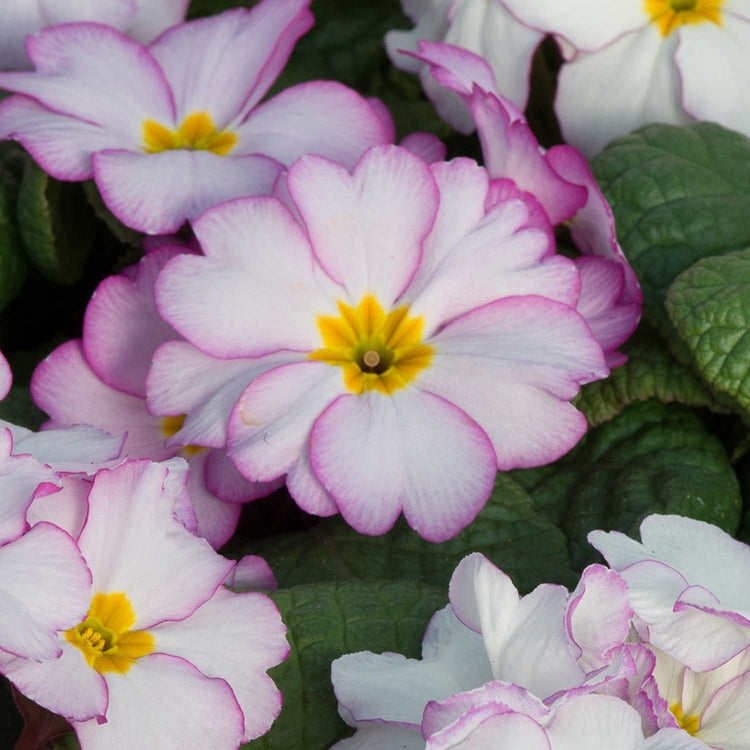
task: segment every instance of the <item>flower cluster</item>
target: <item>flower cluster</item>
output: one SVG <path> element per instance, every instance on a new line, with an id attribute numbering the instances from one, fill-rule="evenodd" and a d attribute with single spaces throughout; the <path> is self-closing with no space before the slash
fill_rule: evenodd
<path id="1" fill-rule="evenodd" d="M 434 614 L 424 635 L 421 661 L 394 654 L 352 653 L 339 658 L 332 664 L 332 678 L 342 717 L 357 730 L 353 738 L 337 742 L 335 748 L 433 750 L 464 748 L 516 747 L 526 750 L 566 750 L 607 747 L 616 750 L 686 750 L 745 747 L 750 741 L 750 710 L 746 699 L 750 674 L 750 603 L 742 582 L 750 567 L 750 548 L 711 525 L 678 516 L 649 516 L 642 522 L 640 544 L 617 532 L 592 531 L 589 540 L 604 555 L 612 569 L 595 564 L 586 568 L 575 591 L 545 583 L 521 598 L 508 576 L 477 552 L 461 561 L 449 584 L 450 605 Z"/>

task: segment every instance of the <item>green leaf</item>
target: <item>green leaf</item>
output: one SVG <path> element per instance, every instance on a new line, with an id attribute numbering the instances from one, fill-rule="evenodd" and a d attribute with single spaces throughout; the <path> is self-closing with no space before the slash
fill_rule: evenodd
<path id="1" fill-rule="evenodd" d="M 726 394 L 746 421 L 750 422 L 750 248 L 718 257 L 707 258 L 698 262 L 678 277 L 668 291 L 666 305 L 668 314 L 691 353 L 697 369 L 706 382 L 718 393 Z"/>
<path id="2" fill-rule="evenodd" d="M 120 242 L 132 248 L 142 250 L 143 235 L 121 223 L 111 212 L 103 201 L 96 185 L 91 179 L 83 183 L 83 187 L 86 198 L 96 217 L 104 223 L 114 237 Z"/>
<path id="3" fill-rule="evenodd" d="M 737 479 L 720 442 L 704 428 L 699 418 L 687 407 L 652 400 L 628 406 L 613 420 L 591 431 L 575 449 L 554 464 L 534 469 L 513 471 L 512 475 L 530 494 L 538 511 L 548 516 L 567 535 L 573 564 L 580 568 L 596 559 L 597 555 L 587 544 L 586 535 L 591 529 L 618 530 L 637 537 L 639 522 L 650 513 L 680 514 L 712 523 L 733 534 L 737 528 L 741 511 L 741 498 Z"/>
<path id="4" fill-rule="evenodd" d="M 34 266 L 45 276 L 56 283 L 70 285 L 81 279 L 86 261 L 92 250 L 92 233 L 88 228 L 90 221 L 86 205 L 82 199 L 80 184 L 55 181 L 29 159 L 24 170 L 18 196 L 17 215 L 21 237 L 28 256 Z"/>
<path id="5" fill-rule="evenodd" d="M 33 403 L 29 389 L 21 386 L 13 386 L 4 400 L 0 401 L 0 419 L 33 430 L 38 430 L 42 423 L 47 420 L 47 416 Z"/>
<path id="6" fill-rule="evenodd" d="M 523 489 L 506 474 L 500 473 L 491 498 L 472 524 L 455 538 L 440 544 L 426 542 L 401 519 L 388 534 L 375 537 L 364 536 L 354 531 L 339 517 L 322 521 L 310 530 L 273 537 L 257 542 L 239 554 L 253 553 L 264 557 L 272 567 L 280 586 L 328 580 L 417 580 L 438 585 L 445 585 L 459 561 L 471 552 L 480 551 L 512 577 L 519 589 L 526 592 L 545 580 L 574 586 L 576 578 L 569 562 L 565 537 L 554 525 L 534 511 L 531 499 Z"/>
<path id="7" fill-rule="evenodd" d="M 16 204 L 18 191 L 17 182 L 12 172 L 7 167 L 5 163 L 0 163 L 0 311 L 19 293 L 28 273 L 28 264 L 20 237 L 16 215 Z"/>
<path id="8" fill-rule="evenodd" d="M 644 292 L 644 318 L 666 336 L 671 336 L 673 330 L 662 307 L 667 289 L 677 275 L 702 258 L 726 253 L 750 246 L 750 139 L 711 123 L 699 123 L 688 127 L 649 125 L 630 135 L 616 140 L 593 159 L 591 167 L 614 213 L 618 238 L 640 281 Z"/>
<path id="9" fill-rule="evenodd" d="M 628 357 L 628 361 L 623 365 L 614 369 L 608 378 L 585 385 L 574 403 L 586 416 L 590 426 L 596 426 L 610 420 L 622 411 L 629 404 L 654 398 L 666 403 L 675 402 L 697 407 L 707 407 L 717 411 L 727 411 L 710 394 L 698 376 L 689 368 L 680 363 L 667 352 L 663 341 L 647 327 L 642 326 L 621 349 Z"/>
<path id="10" fill-rule="evenodd" d="M 338 718 L 336 701 L 330 682 L 331 661 L 344 654 L 365 650 L 376 652 L 393 651 L 412 657 L 420 657 L 422 638 L 430 617 L 447 603 L 447 579 L 438 587 L 412 582 L 376 582 L 320 583 L 279 590 L 271 595 L 278 606 L 287 626 L 291 652 L 287 661 L 269 672 L 284 696 L 284 705 L 281 713 L 268 734 L 244 746 L 252 750 L 288 750 L 295 748 L 323 750 L 352 731 Z"/>

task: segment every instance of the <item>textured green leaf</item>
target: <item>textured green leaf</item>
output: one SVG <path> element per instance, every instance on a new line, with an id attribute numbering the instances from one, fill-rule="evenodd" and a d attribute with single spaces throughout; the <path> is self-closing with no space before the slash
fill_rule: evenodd
<path id="1" fill-rule="evenodd" d="M 141 249 L 144 235 L 124 225 L 115 217 L 104 203 L 94 182 L 90 180 L 83 183 L 83 187 L 86 198 L 96 217 L 103 222 L 115 238 L 120 242 L 133 248 Z"/>
<path id="2" fill-rule="evenodd" d="M 672 330 L 663 308 L 666 291 L 677 275 L 702 258 L 738 250 L 750 245 L 750 139 L 711 123 L 699 123 L 688 127 L 649 125 L 633 134 L 616 140 L 592 160 L 592 169 L 613 209 L 619 240 L 641 283 L 644 293 L 644 318 L 665 335 L 672 336 Z"/>
<path id="3" fill-rule="evenodd" d="M 722 256 L 707 258 L 698 262 L 678 277 L 668 291 L 666 305 L 668 314 L 691 353 L 697 369 L 706 382 L 717 392 L 728 395 L 738 411 L 746 421 L 750 421 L 750 248 Z"/>
<path id="4" fill-rule="evenodd" d="M 708 521 L 733 534 L 737 528 L 741 511 L 741 498 L 737 479 L 720 441 L 706 430 L 698 417 L 687 407 L 652 400 L 628 406 L 613 420 L 591 431 L 573 451 L 554 464 L 536 469 L 513 471 L 512 475 L 530 494 L 538 511 L 544 513 L 566 533 L 573 565 L 581 567 L 598 557 L 586 542 L 586 535 L 591 529 L 619 530 L 636 537 L 640 520 L 652 513 L 673 513 Z"/>
<path id="5" fill-rule="evenodd" d="M 21 386 L 13 386 L 4 400 L 0 401 L 0 419 L 34 430 L 38 430 L 42 423 L 47 420 L 47 416 L 33 403 L 29 389 Z"/>
<path id="6" fill-rule="evenodd" d="M 624 407 L 632 403 L 655 398 L 665 403 L 676 402 L 698 407 L 708 407 L 716 411 L 727 411 L 711 395 L 697 375 L 670 355 L 661 339 L 648 328 L 642 326 L 621 349 L 629 358 L 624 365 L 614 369 L 608 378 L 588 384 L 583 389 L 574 403 L 586 416 L 590 426 L 596 426 L 611 419 L 621 412 Z"/>
<path id="7" fill-rule="evenodd" d="M 412 582 L 359 582 L 314 584 L 279 590 L 271 595 L 278 606 L 289 630 L 288 635 L 292 650 L 287 661 L 269 672 L 284 696 L 284 708 L 268 734 L 244 746 L 252 750 L 290 750 L 294 748 L 309 750 L 323 750 L 351 732 L 337 715 L 337 704 L 330 682 L 330 667 L 332 660 L 344 654 L 364 650 L 376 652 L 393 651 L 415 658 L 420 655 L 422 637 L 430 617 L 447 603 L 447 579 L 438 587 Z"/>
<path id="8" fill-rule="evenodd" d="M 367 537 L 354 532 L 340 517 L 324 520 L 308 531 L 282 535 L 261 541 L 242 551 L 261 555 L 269 562 L 281 586 L 329 580 L 416 580 L 443 586 L 461 559 L 473 551 L 480 551 L 510 575 L 521 590 L 527 591 L 543 581 L 575 584 L 575 574 L 570 567 L 564 535 L 551 523 L 533 510 L 531 499 L 519 485 L 504 474 L 498 474 L 492 497 L 473 523 L 455 538 L 439 545 L 424 541 L 401 520 L 388 535 Z"/>
<path id="9" fill-rule="evenodd" d="M 32 263 L 44 276 L 57 283 L 70 285 L 82 278 L 86 260 L 92 251 L 92 233 L 89 228 L 90 220 L 85 203 L 82 199 L 80 184 L 55 181 L 29 159 L 25 168 L 18 195 L 17 214 L 20 233 L 27 254 Z"/>

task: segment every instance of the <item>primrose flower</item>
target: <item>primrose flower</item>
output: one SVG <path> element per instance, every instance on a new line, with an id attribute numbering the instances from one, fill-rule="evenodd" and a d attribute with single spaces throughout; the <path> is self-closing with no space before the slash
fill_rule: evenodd
<path id="1" fill-rule="evenodd" d="M 12 384 L 12 373 L 9 365 L 1 351 L 0 353 L 0 400 L 5 398 L 9 392 Z"/>
<path id="2" fill-rule="evenodd" d="M 617 574 L 598 565 L 587 568 L 576 591 L 570 595 L 563 587 L 545 583 L 521 598 L 509 578 L 481 554 L 475 553 L 462 560 L 452 577 L 449 590 L 450 605 L 433 616 L 423 638 L 421 661 L 394 654 L 377 655 L 367 652 L 346 655 L 332 662 L 332 680 L 343 718 L 358 730 L 354 738 L 337 743 L 336 748 L 371 746 L 391 747 L 385 740 L 391 735 L 403 737 L 406 747 L 419 747 L 438 748 L 449 748 L 477 717 L 487 718 L 499 710 L 521 712 L 546 725 L 559 705 L 625 678 L 636 670 L 623 643 L 629 632 L 631 611 L 627 601 L 625 584 Z M 441 731 L 460 718 L 451 731 Z"/>
<path id="3" fill-rule="evenodd" d="M 250 10 L 238 8 L 171 28 L 147 48 L 106 25 L 79 23 L 48 28 L 28 38 L 27 50 L 37 72 L 0 73 L 0 86 L 22 95 L 9 98 L 0 105 L 0 137 L 18 139 L 46 172 L 59 179 L 75 181 L 94 178 L 106 205 L 126 225 L 149 234 L 171 233 L 212 205 L 237 196 L 270 193 L 279 169 L 303 154 L 313 151 L 352 165 L 367 146 L 387 140 L 380 118 L 360 95 L 339 83 L 315 81 L 294 86 L 259 105 L 286 62 L 297 39 L 313 24 L 307 0 L 263 0 Z"/>
<path id="4" fill-rule="evenodd" d="M 98 22 L 112 26 L 145 43 L 149 43 L 165 29 L 184 20 L 189 0 L 5 0 L 0 11 L 0 70 L 16 70 L 32 67 L 25 50 L 24 44 L 26 36 L 46 27 L 61 23 L 80 21 Z"/>
<path id="5" fill-rule="evenodd" d="M 389 31 L 385 37 L 385 46 L 391 60 L 396 67 L 419 75 L 424 89 L 440 116 L 456 129 L 464 133 L 471 133 L 475 126 L 473 118 L 460 98 L 453 92 L 439 85 L 431 75 L 428 66 L 402 52 L 417 52 L 420 40 L 443 41 L 469 50 L 485 58 L 493 70 L 499 90 L 520 109 L 525 108 L 529 90 L 529 78 L 532 55 L 544 34 L 521 23 L 497 0 L 402 0 L 403 11 L 417 24 L 411 31 Z"/>
<path id="6" fill-rule="evenodd" d="M 651 515 L 640 526 L 641 542 L 637 542 L 618 532 L 591 531 L 589 541 L 628 584 L 630 602 L 637 616 L 636 623 L 642 639 L 670 655 L 691 669 L 701 671 L 715 669 L 750 646 L 750 597 L 745 582 L 750 574 L 750 548 L 713 525 L 681 516 Z"/>
<path id="7" fill-rule="evenodd" d="M 339 511 L 361 533 L 380 534 L 390 529 L 401 511 L 426 540 L 448 540 L 473 519 L 490 494 L 497 468 L 539 465 L 554 460 L 572 447 L 587 428 L 585 418 L 567 402 L 583 383 L 607 375 L 601 349 L 574 308 L 581 282 L 573 262 L 555 255 L 548 228 L 539 228 L 522 200 L 496 200 L 486 173 L 469 159 L 429 165 L 399 146 L 377 146 L 367 151 L 351 175 L 344 167 L 317 156 L 303 157 L 290 168 L 286 184 L 290 203 L 306 228 L 274 197 L 239 199 L 210 209 L 193 226 L 206 257 L 182 255 L 170 261 L 157 279 L 156 296 L 161 314 L 197 348 L 217 358 L 251 358 L 277 354 L 290 360 L 256 376 L 238 400 L 228 423 L 227 452 L 242 474 L 252 481 L 271 481 L 286 474 L 291 493 L 303 509 L 326 516 Z"/>
<path id="8" fill-rule="evenodd" d="M 226 542 L 235 530 L 241 509 L 240 503 L 256 499 L 273 491 L 279 483 L 250 483 L 240 475 L 230 461 L 219 455 L 222 445 L 212 448 L 210 443 L 182 442 L 179 436 L 186 420 L 184 412 L 158 417 L 148 411 L 146 405 L 146 379 L 154 350 L 165 341 L 182 337 L 158 315 L 154 301 L 153 288 L 157 274 L 169 259 L 180 253 L 182 249 L 163 247 L 148 253 L 136 267 L 126 270 L 123 275 L 109 277 L 100 284 L 85 311 L 83 340 L 63 343 L 37 367 L 31 382 L 31 390 L 34 401 L 52 417 L 47 427 L 83 423 L 114 433 L 128 432 L 122 452 L 130 458 L 150 458 L 159 462 L 179 455 L 186 459 L 190 468 L 188 490 L 197 521 L 197 532 L 217 548 Z M 242 387 L 235 393 L 235 401 L 241 393 Z"/>
<path id="9" fill-rule="evenodd" d="M 83 748 L 191 747 L 234 748 L 266 732 L 281 708 L 281 695 L 265 671 L 287 658 L 288 648 L 278 610 L 264 594 L 231 592 L 220 585 L 235 564 L 217 555 L 205 541 L 190 534 L 174 516 L 174 503 L 184 491 L 184 480 L 170 478 L 165 466 L 142 460 L 97 473 L 88 500 L 89 512 L 77 542 L 93 576 L 93 584 L 82 587 L 89 605 L 86 616 L 58 635 L 57 646 L 63 653 L 54 661 L 35 662 L 15 656 L 0 655 L 0 669 L 22 693 L 41 705 L 69 719 Z"/>
<path id="10" fill-rule="evenodd" d="M 694 118 L 714 121 L 750 135 L 750 76 L 746 62 L 747 43 L 750 38 L 750 10 L 744 0 L 625 0 L 616 4 L 574 0 L 558 3 L 545 0 L 502 0 L 520 20 L 537 29 L 563 37 L 577 50 L 572 60 L 564 64 L 559 75 L 556 108 L 565 140 L 591 157 L 613 139 L 651 121 L 686 125 Z"/>

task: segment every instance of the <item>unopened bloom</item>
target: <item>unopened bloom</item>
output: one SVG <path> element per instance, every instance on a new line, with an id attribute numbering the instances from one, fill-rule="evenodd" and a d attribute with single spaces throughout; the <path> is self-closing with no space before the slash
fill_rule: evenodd
<path id="1" fill-rule="evenodd" d="M 628 584 L 630 601 L 635 612 L 642 638 L 695 671 L 715 669 L 750 646 L 750 593 L 745 583 L 750 575 L 750 548 L 717 527 L 701 521 L 674 515 L 650 515 L 640 525 L 641 542 L 637 542 L 619 532 L 591 531 L 588 541 L 600 551 L 612 568 L 618 571 Z"/>
<path id="2" fill-rule="evenodd" d="M 0 669 L 28 697 L 71 721 L 83 749 L 186 746 L 231 749 L 266 732 L 281 708 L 281 695 L 265 671 L 285 659 L 289 649 L 277 608 L 265 595 L 254 593 L 233 594 L 221 585 L 235 563 L 216 554 L 205 541 L 190 534 L 174 516 L 175 502 L 184 490 L 184 474 L 171 478 L 163 465 L 138 460 L 97 474 L 88 498 L 89 512 L 77 542 L 93 577 L 93 583 L 82 588 L 89 602 L 87 616 L 58 635 L 59 658 L 39 663 L 12 656 L 0 656 Z"/>
<path id="3" fill-rule="evenodd" d="M 150 234 L 171 233 L 213 204 L 239 196 L 270 193 L 279 169 L 303 154 L 313 151 L 352 165 L 367 146 L 387 140 L 382 124 L 370 105 L 354 91 L 336 82 L 315 81 L 294 86 L 259 105 L 288 59 L 295 42 L 313 23 L 308 0 L 264 0 L 250 10 L 238 8 L 171 28 L 147 48 L 109 27 L 87 23 L 67 24 L 43 30 L 28 39 L 27 48 L 37 72 L 0 74 L 0 87 L 19 93 L 0 104 L 0 136 L 19 140 L 46 172 L 59 179 L 75 181 L 94 178 L 107 206 L 126 225 Z"/>
<path id="4" fill-rule="evenodd" d="M 614 138 L 649 122 L 690 123 L 693 118 L 710 120 L 750 135 L 750 80 L 745 56 L 750 35 L 750 10 L 744 0 L 622 0 L 616 3 L 592 3 L 587 0 L 566 0 L 565 4 L 548 0 L 502 0 L 519 19 L 537 29 L 564 37 L 577 50 L 571 61 L 564 63 L 559 75 L 556 108 L 565 140 L 590 157 Z"/>
<path id="5" fill-rule="evenodd" d="M 417 52 L 420 40 L 443 41 L 469 50 L 485 58 L 493 70 L 499 90 L 520 109 L 524 109 L 528 97 L 531 57 L 544 34 L 521 23 L 505 8 L 500 0 L 402 0 L 403 11 L 416 23 L 415 28 L 409 31 L 389 31 L 385 38 L 386 49 L 394 65 L 409 72 L 418 73 L 425 91 L 442 118 L 459 131 L 469 133 L 475 128 L 474 121 L 465 105 L 455 93 L 439 85 L 430 74 L 429 67 L 415 58 L 405 55 L 400 51 Z"/>
<path id="6" fill-rule="evenodd" d="M 472 520 L 489 496 L 497 469 L 549 463 L 572 447 L 587 428 L 585 418 L 567 402 L 583 383 L 607 375 L 601 351 L 574 307 L 581 281 L 572 261 L 555 255 L 548 230 L 539 229 L 523 200 L 496 200 L 486 172 L 467 159 L 429 165 L 399 147 L 381 146 L 368 150 L 353 172 L 318 156 L 303 157 L 288 170 L 288 198 L 307 231 L 276 198 L 242 198 L 210 209 L 193 226 L 206 257 L 182 255 L 169 262 L 156 282 L 160 313 L 198 349 L 220 358 L 263 357 L 278 351 L 290 360 L 255 377 L 241 396 L 229 421 L 227 452 L 246 478 L 266 482 L 286 474 L 291 493 L 303 508 L 324 516 L 339 511 L 355 529 L 372 535 L 389 530 L 401 511 L 422 536 L 435 542 L 452 537 Z"/>

